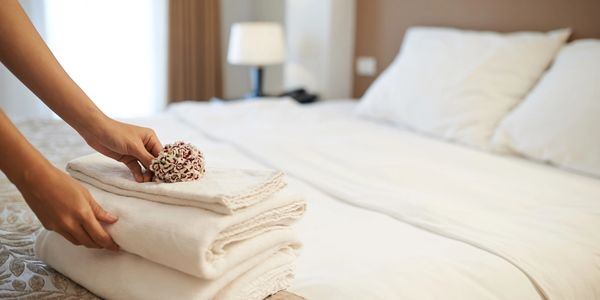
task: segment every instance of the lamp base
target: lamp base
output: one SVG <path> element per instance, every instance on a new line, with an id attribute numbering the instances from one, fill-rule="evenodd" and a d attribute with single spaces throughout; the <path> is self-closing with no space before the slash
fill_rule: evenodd
<path id="1" fill-rule="evenodd" d="M 248 98 L 255 98 L 262 97 L 264 96 L 262 88 L 263 76 L 263 68 L 260 66 L 254 66 L 256 67 L 252 67 L 250 71 L 251 75 L 252 89 L 251 93 L 246 96 Z"/>

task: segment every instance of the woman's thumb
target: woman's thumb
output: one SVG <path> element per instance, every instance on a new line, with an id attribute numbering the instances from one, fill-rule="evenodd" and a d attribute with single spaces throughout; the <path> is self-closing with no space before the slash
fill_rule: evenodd
<path id="1" fill-rule="evenodd" d="M 118 219 L 118 217 L 106 211 L 101 207 L 94 201 L 91 201 L 91 207 L 96 219 L 104 223 L 112 224 L 116 222 Z"/>
<path id="2" fill-rule="evenodd" d="M 144 146 L 145 145 L 138 145 L 132 149 L 134 153 L 129 154 L 131 155 L 138 159 L 146 169 L 148 169 L 154 157 Z"/>

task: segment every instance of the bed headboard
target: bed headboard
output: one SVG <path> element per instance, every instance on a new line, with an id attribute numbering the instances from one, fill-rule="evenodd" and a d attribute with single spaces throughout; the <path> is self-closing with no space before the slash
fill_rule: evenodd
<path id="1" fill-rule="evenodd" d="M 573 39 L 588 38 L 600 38 L 600 0 L 356 0 L 356 17 L 355 58 L 359 56 L 374 56 L 377 60 L 377 75 L 390 63 L 397 53 L 405 31 L 408 27 L 416 25 L 447 26 L 468 29 L 505 32 L 529 30 L 546 31 L 566 27 L 573 29 Z M 377 76 L 370 77 L 359 76 L 354 73 L 354 97 L 360 97 Z"/>

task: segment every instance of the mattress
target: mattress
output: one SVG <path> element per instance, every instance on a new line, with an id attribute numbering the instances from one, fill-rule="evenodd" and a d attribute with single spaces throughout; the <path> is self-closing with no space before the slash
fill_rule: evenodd
<path id="1" fill-rule="evenodd" d="M 440 141 L 383 123 L 358 118 L 351 114 L 341 114 L 298 105 L 291 101 L 275 100 L 257 103 L 241 102 L 223 107 L 182 103 L 170 110 L 179 119 L 215 140 L 226 142 L 262 163 L 279 168 L 339 201 L 388 216 L 400 222 L 473 247 L 501 259 L 524 276 L 541 299 L 594 299 L 600 295 L 600 235 L 595 233 L 600 226 L 600 180 L 511 156 L 502 156 Z M 439 286 L 431 285 L 429 290 L 440 290 Z M 478 298 L 470 294 L 462 297 Z"/>
<path id="2" fill-rule="evenodd" d="M 595 229 L 600 227 L 600 204 L 595 203 L 600 196 L 600 181 L 511 157 L 502 157 L 432 140 L 398 128 L 353 117 L 353 101 L 325 101 L 319 104 L 302 106 L 283 100 L 218 105 L 187 103 L 173 106 L 168 112 L 152 118 L 133 120 L 137 124 L 154 128 L 163 143 L 179 140 L 191 141 L 205 152 L 207 163 L 233 167 L 282 169 L 289 174 L 291 188 L 306 195 L 309 207 L 306 216 L 297 226 L 305 245 L 297 265 L 298 271 L 291 292 L 308 299 L 564 299 L 571 298 L 590 299 L 597 295 L 600 278 L 593 268 L 598 269 L 600 246 Z M 90 298 L 96 297 L 33 257 L 32 241 L 40 225 L 6 177 L 0 183 L 0 237 L 3 246 L 0 255 L 0 297 L 47 296 Z M 61 169 L 69 159 L 92 151 L 76 134 L 60 121 L 28 121 L 17 124 L 31 142 Z"/>

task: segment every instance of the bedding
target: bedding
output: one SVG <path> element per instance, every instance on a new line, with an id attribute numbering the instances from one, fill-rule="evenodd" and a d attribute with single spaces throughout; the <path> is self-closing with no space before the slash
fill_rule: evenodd
<path id="1" fill-rule="evenodd" d="M 214 138 L 232 144 L 263 163 L 274 166 L 345 202 L 385 214 L 400 221 L 468 244 L 501 258 L 522 272 L 543 298 L 556 299 L 594 299 L 600 292 L 600 237 L 596 233 L 600 225 L 600 184 L 598 180 L 551 167 L 511 157 L 504 157 L 438 141 L 370 121 L 331 114 L 320 114 L 289 101 L 256 103 L 240 103 L 226 107 L 215 107 L 186 103 L 173 106 L 172 111 L 177 117 Z"/>
<path id="2" fill-rule="evenodd" d="M 493 142 L 496 150 L 507 151 L 595 176 L 600 177 L 600 140 L 598 131 L 600 130 L 600 63 L 600 40 L 589 40 L 574 41 L 561 50 L 554 64 L 524 101 L 503 119 L 495 133 Z"/>
<path id="3" fill-rule="evenodd" d="M 490 148 L 490 140 L 497 124 L 505 114 L 524 98 L 553 59 L 556 53 L 570 35 L 570 31 L 565 29 L 547 33 L 535 32 L 519 32 L 506 34 L 433 27 L 414 27 L 407 30 L 401 49 L 393 62 L 369 88 L 361 100 L 357 110 L 359 114 L 376 119 L 383 120 L 433 136 L 479 148 Z"/>
<path id="4" fill-rule="evenodd" d="M 590 249 L 597 249 L 598 207 L 590 199 L 598 199 L 598 180 L 515 158 L 496 156 L 418 136 L 391 126 L 357 118 L 350 113 L 356 107 L 352 101 L 329 101 L 309 106 L 300 106 L 288 101 L 225 104 L 220 107 L 204 104 L 180 104 L 162 116 L 134 121 L 143 126 L 153 126 L 163 143 L 181 139 L 197 144 L 213 164 L 250 169 L 281 167 L 289 177 L 288 187 L 307 198 L 307 214 L 296 226 L 304 246 L 297 263 L 296 277 L 289 291 L 309 299 L 592 299 L 599 281 L 593 268 L 599 263 L 596 257 L 590 257 Z M 4 179 L 0 189 L 3 209 L 0 221 L 1 238 L 9 258 L 2 266 L 0 292 L 12 295 L 69 295 L 73 298 L 94 296 L 45 265 L 33 255 L 31 239 L 40 226 L 12 185 Z M 36 122 L 17 124 L 27 137 L 57 166 L 64 168 L 68 160 L 92 151 L 63 122 Z M 8 244 L 15 236 L 25 242 Z M 513 246 L 523 251 L 503 252 Z M 48 273 L 40 276 L 29 268 Z M 539 261 L 551 262 L 539 269 Z M 21 261 L 25 266 L 20 274 L 19 267 Z M 471 228 L 481 222 L 482 228 Z"/>

